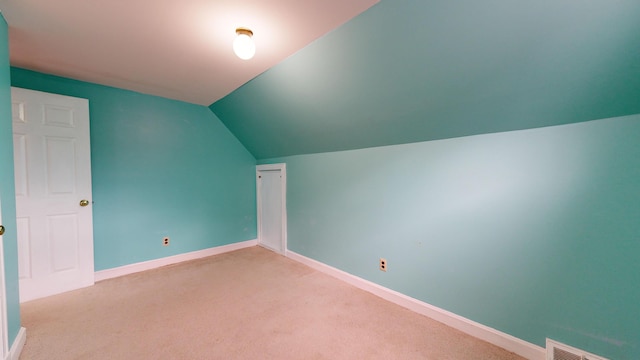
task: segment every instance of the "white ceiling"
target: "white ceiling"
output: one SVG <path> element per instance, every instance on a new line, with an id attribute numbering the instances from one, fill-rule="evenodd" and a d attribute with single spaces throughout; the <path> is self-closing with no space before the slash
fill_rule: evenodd
<path id="1" fill-rule="evenodd" d="M 0 0 L 0 9 L 9 25 L 11 65 L 42 72 L 136 91 L 208 106 L 308 44 L 374 5 L 379 0 L 110 0 Z M 257 50 L 254 58 L 247 61 L 238 59 L 231 49 L 236 27 L 247 27 L 253 30 Z"/>

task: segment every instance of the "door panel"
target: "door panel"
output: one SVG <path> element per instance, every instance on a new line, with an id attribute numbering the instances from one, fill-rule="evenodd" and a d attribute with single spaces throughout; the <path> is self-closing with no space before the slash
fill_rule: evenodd
<path id="1" fill-rule="evenodd" d="M 66 138 L 59 138 L 45 137 L 46 169 L 46 186 L 49 195 L 58 195 L 71 194 L 75 193 L 75 180 L 77 177 L 75 166 L 75 143 L 74 139 Z"/>
<path id="2" fill-rule="evenodd" d="M 19 276 L 20 279 L 27 278 L 31 278 L 31 264 L 30 257 L 31 251 L 30 249 L 31 239 L 29 219 L 27 218 L 17 218 L 17 231 L 19 239 L 18 244 L 18 254 Z"/>
<path id="3" fill-rule="evenodd" d="M 16 88 L 12 88 L 12 103 L 16 188 L 16 196 L 20 282 L 20 302 L 92 285 L 94 281 L 92 211 L 91 206 L 82 207 L 78 204 L 83 199 L 91 200 L 91 181 L 88 100 Z"/>
<path id="4" fill-rule="evenodd" d="M 66 215 L 55 215 L 47 217 L 48 223 L 48 237 L 51 250 L 51 267 L 54 272 L 58 272 L 78 268 L 78 223 L 76 214 L 70 214 Z"/>
<path id="5" fill-rule="evenodd" d="M 281 180 L 280 171 L 261 171 L 261 178 L 262 209 L 261 210 L 262 218 L 260 230 L 260 238 L 263 245 L 279 252 L 282 252 L 282 225 Z"/>
<path id="6" fill-rule="evenodd" d="M 44 104 L 44 121 L 46 125 L 52 126 L 71 127 L 75 127 L 75 123 L 73 113 L 73 108 L 69 107 L 49 104 Z"/>
<path id="7" fill-rule="evenodd" d="M 280 253 L 284 254 L 287 249 L 286 205 L 286 164 L 271 164 L 269 165 L 258 165 L 256 174 L 258 211 L 258 240 L 260 245 Z"/>
<path id="8" fill-rule="evenodd" d="M 16 196 L 21 196 L 23 197 L 28 195 L 27 177 L 26 168 L 26 136 L 21 134 L 13 135 L 14 143 L 14 156 L 15 170 L 14 168 L 15 176 L 15 186 Z"/>

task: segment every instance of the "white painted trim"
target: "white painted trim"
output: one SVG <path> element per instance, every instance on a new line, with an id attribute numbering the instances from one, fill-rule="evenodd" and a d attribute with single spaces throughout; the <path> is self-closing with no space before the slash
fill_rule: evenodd
<path id="1" fill-rule="evenodd" d="M 278 163 L 276 164 L 269 164 L 257 165 L 256 168 L 259 171 L 271 171 L 282 170 L 286 170 L 286 163 Z"/>
<path id="2" fill-rule="evenodd" d="M 19 360 L 22 351 L 26 341 L 26 328 L 21 327 L 12 345 L 10 350 L 5 359 L 10 360 Z"/>
<path id="3" fill-rule="evenodd" d="M 2 344 L 0 346 L 0 355 L 3 357 L 7 357 L 9 353 L 8 336 L 8 319 L 6 289 L 6 282 L 4 260 L 4 242 L 3 235 L 0 235 L 0 327 L 1 325 L 0 332 Z M 0 224 L 2 224 L 1 201 L 0 202 Z"/>
<path id="4" fill-rule="evenodd" d="M 280 163 L 276 164 L 256 165 L 256 181 L 257 217 L 258 245 L 285 255 L 287 250 L 287 209 L 286 207 L 287 203 L 286 199 L 287 185 L 286 163 Z M 260 241 L 261 237 L 261 231 L 262 215 L 260 210 L 262 201 L 261 196 L 261 190 L 259 178 L 261 171 L 280 171 L 281 177 L 281 192 L 282 212 L 281 216 L 282 222 L 282 251 L 277 251 L 265 245 Z"/>
<path id="5" fill-rule="evenodd" d="M 290 258 L 314 269 L 320 271 L 391 302 L 428 317 L 475 337 L 510 351 L 531 360 L 545 360 L 545 349 L 541 347 L 497 330 L 421 301 L 335 268 L 291 251 L 287 251 L 285 255 Z"/>
<path id="6" fill-rule="evenodd" d="M 158 259 L 136 263 L 115 268 L 103 270 L 95 272 L 95 282 L 140 272 L 157 268 L 164 266 L 197 259 L 229 252 L 258 245 L 256 240 L 251 240 L 220 246 L 176 255 Z"/>

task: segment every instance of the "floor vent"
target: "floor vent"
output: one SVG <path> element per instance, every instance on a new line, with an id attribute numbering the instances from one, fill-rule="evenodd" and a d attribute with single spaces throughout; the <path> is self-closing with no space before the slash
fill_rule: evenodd
<path id="1" fill-rule="evenodd" d="M 608 360 L 606 359 L 586 352 L 552 340 L 547 339 L 546 346 L 546 351 L 547 353 L 546 360 Z"/>

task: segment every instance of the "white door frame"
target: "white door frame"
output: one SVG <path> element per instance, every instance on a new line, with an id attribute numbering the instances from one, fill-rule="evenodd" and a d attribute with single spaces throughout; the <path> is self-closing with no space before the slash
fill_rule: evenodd
<path id="1" fill-rule="evenodd" d="M 260 182 L 260 176 L 263 171 L 279 171 L 281 176 L 281 192 L 282 212 L 281 216 L 282 222 L 282 254 L 285 255 L 287 251 L 287 221 L 286 198 L 286 178 L 287 180 L 286 171 L 286 163 L 281 163 L 277 164 L 256 165 L 257 214 L 258 226 L 257 230 L 258 234 L 258 244 L 262 244 L 261 237 L 262 216 L 261 212 L 262 198 Z"/>
<path id="2" fill-rule="evenodd" d="M 6 284 L 5 277 L 4 254 L 4 240 L 2 235 L 0 235 L 0 312 L 1 310 L 0 317 L 0 332 L 2 344 L 0 346 L 0 358 L 4 359 L 7 355 L 9 351 L 8 338 L 7 304 L 6 297 Z M 0 201 L 0 224 L 2 224 L 1 203 L 1 198 Z"/>

